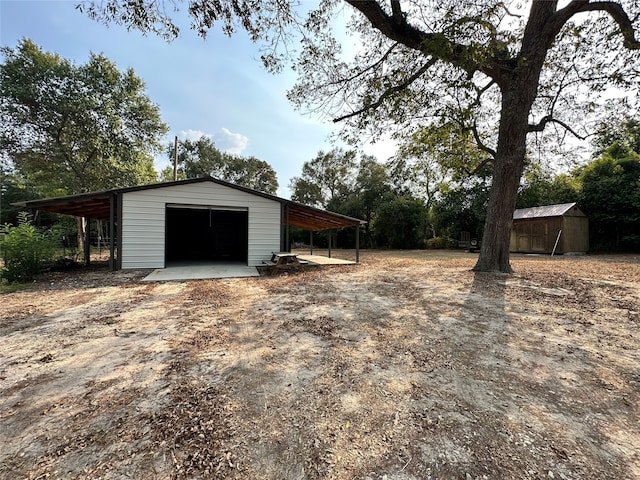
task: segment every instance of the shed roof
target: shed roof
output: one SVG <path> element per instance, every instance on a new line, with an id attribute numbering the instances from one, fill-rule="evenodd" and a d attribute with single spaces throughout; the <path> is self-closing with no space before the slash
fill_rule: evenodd
<path id="1" fill-rule="evenodd" d="M 19 202 L 13 204 L 26 208 L 47 211 L 57 213 L 103 220 L 109 220 L 110 216 L 112 199 L 123 193 L 170 187 L 170 186 L 205 182 L 211 182 L 279 202 L 288 209 L 288 224 L 294 226 L 308 230 L 317 231 L 354 226 L 366 223 L 365 221 L 340 214 L 312 207 L 255 190 L 210 177 L 200 178 L 123 188 L 52 198 Z"/>
<path id="2" fill-rule="evenodd" d="M 576 202 L 568 203 L 544 206 L 532 207 L 514 210 L 513 220 L 525 219 L 542 218 L 563 216 L 573 208 L 576 207 Z"/>

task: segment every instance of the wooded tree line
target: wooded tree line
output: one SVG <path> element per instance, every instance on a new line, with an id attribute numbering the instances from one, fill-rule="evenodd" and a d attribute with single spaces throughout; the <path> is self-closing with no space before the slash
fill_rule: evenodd
<path id="1" fill-rule="evenodd" d="M 292 199 L 366 220 L 364 246 L 383 248 L 456 248 L 462 231 L 481 239 L 487 212 L 487 205 L 492 176 L 490 163 L 469 176 L 462 169 L 465 163 L 452 157 L 449 149 L 442 154 L 422 143 L 411 148 L 402 148 L 397 156 L 384 163 L 379 163 L 372 157 L 338 149 L 328 152 L 321 152 L 313 159 L 304 164 L 301 175 L 291 180 Z M 594 141 L 596 156 L 592 161 L 567 173 L 557 174 L 537 163 L 528 162 L 517 196 L 516 208 L 576 202 L 590 218 L 591 251 L 640 251 L 640 122 L 635 119 L 625 119 L 617 124 L 608 122 Z M 418 158 L 412 157 L 417 151 L 423 155 Z M 341 238 L 348 243 L 352 238 Z M 304 242 L 304 235 L 297 238 Z"/>

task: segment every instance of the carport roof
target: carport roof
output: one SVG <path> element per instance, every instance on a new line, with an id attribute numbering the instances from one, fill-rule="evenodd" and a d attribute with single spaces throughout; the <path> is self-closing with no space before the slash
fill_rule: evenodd
<path id="1" fill-rule="evenodd" d="M 317 231 L 354 226 L 366 223 L 365 221 L 340 214 L 312 207 L 255 190 L 210 177 L 201 178 L 124 188 L 37 200 L 18 202 L 14 204 L 25 208 L 103 220 L 109 220 L 111 211 L 112 200 L 115 202 L 120 194 L 151 189 L 163 188 L 171 186 L 205 182 L 209 181 L 224 186 L 277 201 L 285 207 L 285 223 L 308 230 Z M 117 219 L 117 208 L 113 213 Z"/>

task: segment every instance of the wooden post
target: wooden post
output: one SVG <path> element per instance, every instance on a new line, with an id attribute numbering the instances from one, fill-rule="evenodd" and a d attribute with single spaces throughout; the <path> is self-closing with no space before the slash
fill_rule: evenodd
<path id="1" fill-rule="evenodd" d="M 109 229 L 110 246 L 109 261 L 109 267 L 111 271 L 116 271 L 115 252 L 115 194 L 110 195 L 110 206 Z"/>
<path id="2" fill-rule="evenodd" d="M 310 230 L 310 255 L 313 255 L 313 230 Z"/>
<path id="3" fill-rule="evenodd" d="M 328 257 L 331 258 L 331 251 L 332 235 L 332 231 L 330 230 L 328 230 Z"/>
<path id="4" fill-rule="evenodd" d="M 360 230 L 359 225 L 360 224 L 356 225 L 356 263 L 359 263 L 359 234 Z"/>
<path id="5" fill-rule="evenodd" d="M 551 256 L 554 256 L 555 252 L 559 242 L 561 234 L 562 234 L 562 230 L 560 229 L 557 236 L 554 246 L 552 251 Z"/>
<path id="6" fill-rule="evenodd" d="M 284 208 L 286 209 L 285 213 L 286 219 L 286 226 L 285 239 L 286 243 L 285 247 L 286 247 L 285 251 L 290 253 L 291 249 L 290 250 L 289 230 L 289 207 L 288 205 Z"/>
<path id="7" fill-rule="evenodd" d="M 86 217 L 85 221 L 85 225 L 84 248 L 84 256 L 85 266 L 89 266 L 90 262 L 90 218 Z"/>
<path id="8" fill-rule="evenodd" d="M 122 269 L 123 235 L 122 236 L 123 228 L 123 214 L 122 197 L 122 193 L 116 195 L 116 205 L 117 213 L 116 217 L 117 221 L 116 231 L 117 245 L 116 269 L 118 270 Z"/>

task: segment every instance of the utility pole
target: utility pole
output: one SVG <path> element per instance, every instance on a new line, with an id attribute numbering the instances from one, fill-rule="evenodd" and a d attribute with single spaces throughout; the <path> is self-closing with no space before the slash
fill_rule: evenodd
<path id="1" fill-rule="evenodd" d="M 173 180 L 177 182 L 177 174 L 178 154 L 178 136 L 175 136 L 174 148 L 174 152 L 173 173 Z"/>

